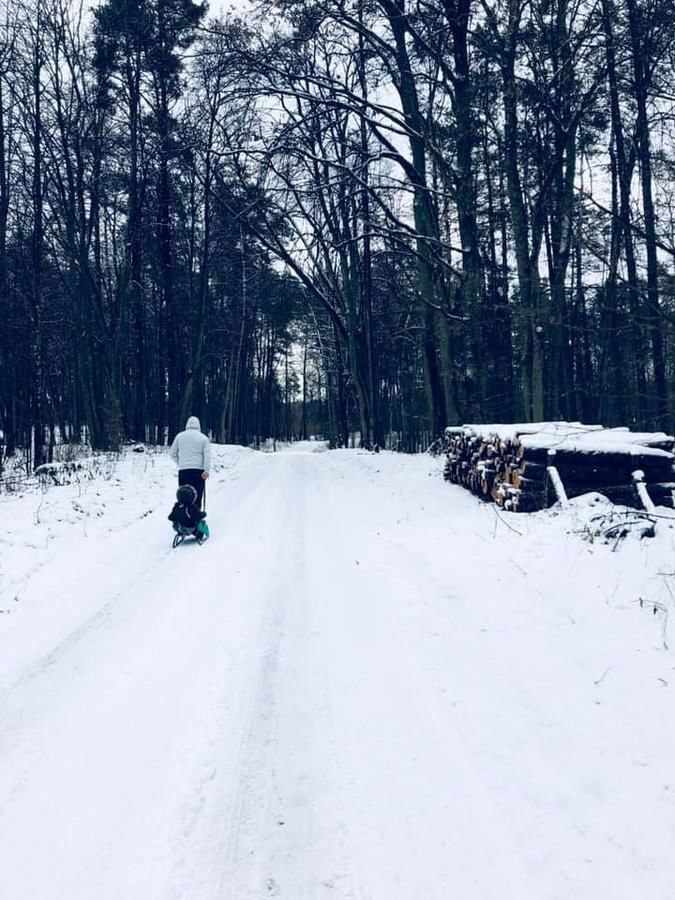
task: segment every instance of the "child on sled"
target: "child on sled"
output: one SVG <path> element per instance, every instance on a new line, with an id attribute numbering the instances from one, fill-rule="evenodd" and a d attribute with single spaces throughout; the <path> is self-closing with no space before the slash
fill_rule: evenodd
<path id="1" fill-rule="evenodd" d="M 176 493 L 176 501 L 168 518 L 172 522 L 176 537 L 184 538 L 189 535 L 194 536 L 198 543 L 202 543 L 209 535 L 208 525 L 205 521 L 206 513 L 200 510 L 196 503 L 198 493 L 192 485 L 184 484 L 179 487 Z M 175 547 L 180 541 L 175 541 Z"/>

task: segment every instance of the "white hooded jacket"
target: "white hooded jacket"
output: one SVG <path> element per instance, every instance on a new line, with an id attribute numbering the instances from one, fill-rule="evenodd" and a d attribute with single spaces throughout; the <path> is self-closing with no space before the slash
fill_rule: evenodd
<path id="1" fill-rule="evenodd" d="M 170 455 L 180 470 L 187 469 L 199 469 L 209 472 L 211 463 L 211 450 L 209 438 L 202 433 L 199 418 L 192 416 L 187 419 L 186 429 L 176 435 L 170 449 Z"/>

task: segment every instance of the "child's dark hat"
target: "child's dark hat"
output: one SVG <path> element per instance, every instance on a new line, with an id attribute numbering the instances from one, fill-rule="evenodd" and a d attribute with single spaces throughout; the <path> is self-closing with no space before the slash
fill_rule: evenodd
<path id="1" fill-rule="evenodd" d="M 179 503 L 188 504 L 195 503 L 197 498 L 197 490 L 191 485 L 186 484 L 179 487 L 176 493 L 176 498 Z"/>

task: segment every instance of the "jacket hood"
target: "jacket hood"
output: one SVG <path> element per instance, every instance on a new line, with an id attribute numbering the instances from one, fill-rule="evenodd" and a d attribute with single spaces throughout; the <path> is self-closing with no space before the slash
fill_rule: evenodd
<path id="1" fill-rule="evenodd" d="M 176 494 L 177 502 L 186 505 L 191 505 L 197 502 L 197 491 L 191 484 L 185 484 L 178 487 Z"/>
<path id="2" fill-rule="evenodd" d="M 186 425 L 186 429 L 192 429 L 201 430 L 201 427 L 199 418 L 195 416 L 190 416 L 187 420 Z"/>

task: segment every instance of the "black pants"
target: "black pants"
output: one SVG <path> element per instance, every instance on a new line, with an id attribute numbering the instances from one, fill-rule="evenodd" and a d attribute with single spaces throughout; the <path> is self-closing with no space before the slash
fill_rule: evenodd
<path id="1" fill-rule="evenodd" d="M 197 495 L 196 504 L 201 510 L 205 483 L 202 477 L 203 469 L 181 469 L 178 473 L 178 480 L 179 486 L 188 484 L 195 488 Z"/>

